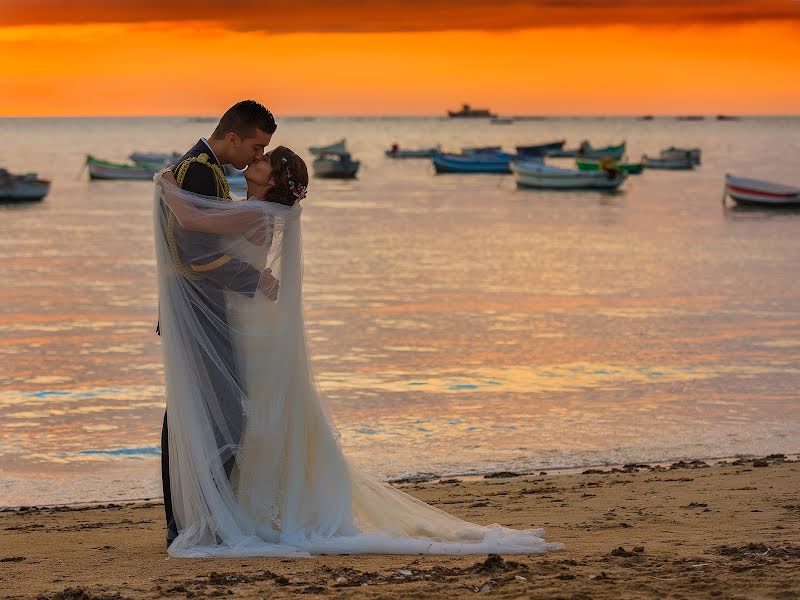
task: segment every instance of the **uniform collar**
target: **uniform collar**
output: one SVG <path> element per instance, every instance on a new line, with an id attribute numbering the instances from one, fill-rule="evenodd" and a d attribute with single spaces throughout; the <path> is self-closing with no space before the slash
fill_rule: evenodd
<path id="1" fill-rule="evenodd" d="M 218 165 L 219 163 L 220 167 L 222 164 L 214 152 L 206 138 L 202 137 L 199 139 L 204 143 L 211 153 L 211 155 Z"/>

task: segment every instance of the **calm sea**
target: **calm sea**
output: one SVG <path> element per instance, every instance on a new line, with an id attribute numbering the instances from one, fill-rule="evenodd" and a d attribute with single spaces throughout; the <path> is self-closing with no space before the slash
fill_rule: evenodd
<path id="1" fill-rule="evenodd" d="M 725 172 L 800 184 L 800 118 L 750 118 L 731 122 L 584 118 L 525 121 L 503 126 L 432 118 L 281 119 L 274 140 L 307 155 L 307 146 L 344 138 L 363 165 L 357 181 L 312 181 L 303 216 L 306 310 L 314 365 L 349 456 L 373 473 L 386 478 L 416 473 L 472 474 L 618 463 L 800 451 L 800 213 L 726 209 L 720 203 Z M 154 331 L 157 302 L 152 239 L 150 182 L 90 182 L 82 168 L 86 153 L 122 161 L 132 150 L 184 151 L 215 125 L 185 118 L 0 120 L 0 165 L 12 171 L 36 171 L 53 181 L 51 193 L 41 204 L 0 207 L 0 506 L 160 497 L 159 442 L 164 403 L 160 345 Z M 670 145 L 701 146 L 704 162 L 693 172 L 651 171 L 629 179 L 617 195 L 517 190 L 512 176 L 434 174 L 429 161 L 391 161 L 382 152 L 394 141 L 404 146 L 501 144 L 507 148 L 561 138 L 573 147 L 586 137 L 596 145 L 627 141 L 631 159 Z"/>

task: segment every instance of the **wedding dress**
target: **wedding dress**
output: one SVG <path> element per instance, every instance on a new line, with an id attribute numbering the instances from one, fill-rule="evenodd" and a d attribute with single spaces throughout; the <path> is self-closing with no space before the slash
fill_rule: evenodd
<path id="1" fill-rule="evenodd" d="M 494 524 L 483 526 L 469 523 L 418 500 L 367 474 L 347 460 L 310 366 L 302 302 L 302 252 L 299 203 L 291 207 L 260 201 L 222 201 L 182 191 L 157 176 L 154 210 L 162 337 L 167 395 L 172 500 L 180 535 L 169 547 L 169 554 L 178 557 L 229 556 L 311 556 L 321 553 L 463 554 L 492 553 L 536 553 L 561 549 L 561 544 L 545 542 L 542 529 L 517 530 Z M 224 255 L 260 270 L 269 268 L 281 284 L 276 302 L 257 291 L 254 295 L 225 291 L 225 318 L 215 320 L 214 327 L 233 349 L 233 373 L 229 376 L 239 391 L 237 402 L 216 398 L 206 372 L 209 364 L 226 365 L 220 335 L 209 335 L 197 317 L 206 287 L 187 270 L 176 226 L 211 232 Z M 224 426 L 232 406 L 244 415 L 244 432 L 238 440 Z M 228 476 L 223 462 L 232 452 L 236 464 Z M 250 223 L 242 233 L 230 232 L 244 222 Z"/>

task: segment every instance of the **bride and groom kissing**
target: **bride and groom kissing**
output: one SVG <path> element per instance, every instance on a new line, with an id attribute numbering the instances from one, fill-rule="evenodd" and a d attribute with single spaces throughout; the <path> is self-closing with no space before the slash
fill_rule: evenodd
<path id="1" fill-rule="evenodd" d="M 515 530 L 495 524 L 484 526 L 469 523 L 424 503 L 375 478 L 348 461 L 341 448 L 340 437 L 314 379 L 309 357 L 302 299 L 301 201 L 308 185 L 307 166 L 297 154 L 282 145 L 266 153 L 277 126 L 272 114 L 258 102 L 247 100 L 233 105 L 222 117 L 209 139 L 202 138 L 173 167 L 155 174 L 154 227 L 159 289 L 159 328 L 165 368 L 166 411 L 162 431 L 162 474 L 169 554 L 178 557 L 223 556 L 310 556 L 321 553 L 533 553 L 559 549 L 563 546 L 544 541 L 542 529 Z M 232 199 L 223 168 L 227 163 L 244 170 L 248 191 L 244 199 Z"/>

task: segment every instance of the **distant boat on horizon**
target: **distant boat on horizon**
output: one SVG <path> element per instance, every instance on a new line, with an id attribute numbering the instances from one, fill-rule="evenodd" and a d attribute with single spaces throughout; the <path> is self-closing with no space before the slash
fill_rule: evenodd
<path id="1" fill-rule="evenodd" d="M 487 109 L 473 109 L 469 103 L 463 103 L 461 111 L 452 111 L 448 110 L 448 116 L 451 118 L 494 118 L 498 115 L 493 114 Z"/>

